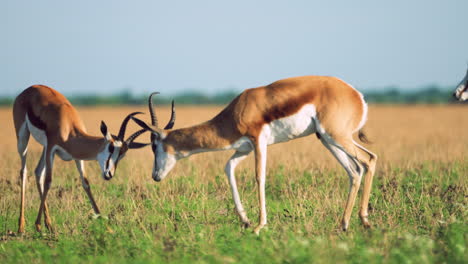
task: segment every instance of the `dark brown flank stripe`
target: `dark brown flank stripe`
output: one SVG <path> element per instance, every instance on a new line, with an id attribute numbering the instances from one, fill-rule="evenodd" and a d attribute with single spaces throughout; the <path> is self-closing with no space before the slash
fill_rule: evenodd
<path id="1" fill-rule="evenodd" d="M 316 112 L 316 120 L 320 122 L 320 127 L 324 129 L 326 133 L 319 132 L 315 134 L 320 140 L 321 136 L 328 135 L 321 138 L 323 144 L 332 151 L 331 146 L 341 146 L 340 151 L 348 155 L 344 158 L 351 159 L 359 167 L 367 168 L 366 172 L 362 175 L 364 183 L 360 211 L 361 221 L 365 227 L 371 227 L 367 218 L 368 214 L 369 198 L 377 156 L 354 142 L 352 136 L 362 123 L 365 104 L 359 92 L 338 78 L 323 76 L 303 76 L 278 81 L 266 86 L 246 90 L 237 97 L 214 118 L 204 123 L 186 128 L 165 131 L 166 136 L 163 140 L 164 151 L 171 154 L 189 152 L 193 150 L 218 150 L 230 145 L 243 136 L 248 137 L 254 145 L 255 169 L 260 205 L 259 225 L 253 230 L 257 235 L 266 223 L 265 188 L 265 175 L 266 165 L 263 161 L 267 154 L 261 149 L 262 145 L 258 139 L 264 125 L 279 119 L 296 114 L 304 106 L 310 104 L 314 105 Z M 359 184 L 353 181 L 348 196 L 344 213 L 342 219 L 342 230 L 347 230 L 351 214 L 359 188 Z M 251 225 L 246 216 L 242 204 L 236 200 L 236 209 L 244 225 Z M 348 172 L 351 181 L 361 172 L 351 173 L 351 168 L 347 169 L 343 158 L 338 157 L 337 152 L 332 152 Z M 234 169 L 236 165 L 232 163 L 235 155 L 229 161 L 226 168 Z M 237 189 L 230 179 L 233 196 L 238 195 Z M 366 138 L 359 129 L 359 137 L 364 143 Z M 228 177 L 234 177 L 227 170 Z M 327 140 L 328 136 L 332 137 L 333 141 Z M 155 156 L 155 164 L 159 158 Z"/>
<path id="2" fill-rule="evenodd" d="M 238 96 L 224 109 L 210 121 L 191 127 L 167 131 L 167 137 L 163 140 L 165 151 L 172 153 L 176 151 L 190 151 L 196 149 L 213 149 L 220 148 L 230 145 L 244 135 L 255 142 L 263 126 L 275 120 L 296 114 L 305 104 L 313 104 L 316 108 L 317 116 L 323 127 L 329 134 L 338 136 L 345 131 L 356 129 L 362 118 L 363 106 L 359 93 L 344 82 L 337 78 L 318 76 L 305 76 L 277 81 L 269 85 L 246 90 Z M 336 116 L 328 113 L 344 113 L 344 115 Z"/>
<path id="3" fill-rule="evenodd" d="M 27 111 L 27 115 L 29 120 L 33 125 L 34 126 L 39 129 L 45 131 L 46 129 L 46 124 L 39 118 L 35 115 L 31 107 L 29 106 L 28 105 Z"/>

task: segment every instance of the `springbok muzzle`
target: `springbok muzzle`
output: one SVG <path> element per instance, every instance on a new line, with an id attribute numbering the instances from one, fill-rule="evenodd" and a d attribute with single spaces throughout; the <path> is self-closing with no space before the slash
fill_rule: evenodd
<path id="1" fill-rule="evenodd" d="M 109 180 L 111 180 L 113 176 L 113 173 L 110 171 L 108 170 L 103 173 L 103 178 L 108 181 Z"/>

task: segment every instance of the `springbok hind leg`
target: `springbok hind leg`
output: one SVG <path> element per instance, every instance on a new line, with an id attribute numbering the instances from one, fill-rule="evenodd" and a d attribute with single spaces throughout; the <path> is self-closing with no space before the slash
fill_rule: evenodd
<path id="1" fill-rule="evenodd" d="M 355 202 L 360 185 L 362 177 L 366 168 L 358 159 L 356 155 L 357 150 L 353 144 L 352 138 L 344 137 L 335 139 L 331 137 L 327 134 L 323 133 L 320 138 L 325 147 L 330 150 L 330 151 L 346 171 L 349 177 L 350 183 L 348 196 L 345 207 L 341 223 L 343 232 L 348 229 L 351 215 Z"/>
<path id="2" fill-rule="evenodd" d="M 377 160 L 377 155 L 371 152 L 355 142 L 354 143 L 358 150 L 358 157 L 360 161 L 364 163 L 367 168 L 364 177 L 364 184 L 363 188 L 359 215 L 362 223 L 366 228 L 370 228 L 371 226 L 368 219 L 368 213 L 369 201 L 372 184 L 374 174 Z"/>

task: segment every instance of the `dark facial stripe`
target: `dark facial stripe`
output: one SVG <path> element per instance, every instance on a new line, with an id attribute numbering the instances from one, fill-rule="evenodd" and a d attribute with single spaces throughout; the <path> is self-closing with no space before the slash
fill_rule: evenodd
<path id="1" fill-rule="evenodd" d="M 109 156 L 106 162 L 106 169 L 110 168 L 109 167 L 110 160 L 112 156 L 112 154 L 110 155 Z"/>
<path id="2" fill-rule="evenodd" d="M 110 154 L 109 153 L 109 157 L 107 159 L 106 164 L 106 168 L 109 168 L 109 164 L 112 157 L 113 153 L 115 149 L 113 146 L 114 145 L 109 145 L 109 147 L 111 146 L 113 147 L 108 149 Z M 113 151 L 110 151 L 111 150 Z"/>
<path id="3" fill-rule="evenodd" d="M 159 171 L 159 168 L 157 160 L 158 160 L 157 153 L 158 155 L 157 149 L 158 145 L 152 143 L 151 145 L 153 153 L 154 153 L 154 168 L 156 172 Z"/>

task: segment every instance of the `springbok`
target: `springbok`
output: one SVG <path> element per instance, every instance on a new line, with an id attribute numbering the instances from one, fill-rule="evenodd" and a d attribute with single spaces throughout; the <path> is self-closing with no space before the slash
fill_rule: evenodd
<path id="1" fill-rule="evenodd" d="M 341 224 L 343 230 L 347 230 L 351 214 L 362 178 L 364 175 L 364 185 L 359 216 L 364 227 L 371 227 L 368 218 L 368 205 L 371 187 L 376 164 L 377 156 L 354 141 L 352 135 L 359 130 L 359 140 L 367 143 L 367 138 L 361 130 L 367 119 L 367 106 L 361 94 L 351 86 L 338 78 L 321 76 L 306 76 L 280 80 L 269 85 L 245 90 L 214 118 L 201 124 L 190 127 L 172 130 L 170 126 L 160 130 L 156 121 L 149 124 L 132 117 L 141 127 L 152 132 L 152 148 L 155 158 L 152 176 L 155 181 L 161 181 L 174 166 L 177 160 L 200 152 L 235 149 L 235 153 L 228 161 L 225 168 L 237 212 L 244 226 L 249 227 L 250 223 L 239 197 L 234 172 L 236 166 L 253 150 L 255 157 L 255 168 L 260 210 L 259 223 L 254 230 L 257 235 L 267 222 L 265 199 L 265 184 L 267 149 L 268 145 L 287 141 L 315 133 L 317 137 L 345 169 L 349 176 L 350 182 L 349 192 Z M 151 115 L 154 121 L 155 114 L 150 102 L 149 106 Z"/>
<path id="2" fill-rule="evenodd" d="M 77 111 L 64 96 L 52 88 L 41 85 L 34 85 L 23 91 L 15 100 L 13 108 L 13 116 L 17 139 L 17 147 L 21 160 L 20 178 L 21 182 L 21 200 L 18 232 L 23 234 L 25 223 L 24 214 L 25 192 L 27 177 L 26 159 L 28 142 L 31 134 L 43 147 L 41 158 L 35 170 L 36 181 L 41 201 L 37 218 L 35 223 L 37 231 L 41 231 L 41 215 L 44 214 L 45 224 L 49 230 L 53 231 L 46 201 L 47 196 L 51 183 L 53 165 L 55 153 L 64 161 L 75 160 L 76 166 L 80 175 L 83 187 L 87 194 L 96 215 L 100 216 L 100 212 L 91 192 L 90 185 L 85 173 L 83 160 L 98 160 L 104 180 L 111 180 L 118 163 L 124 156 L 128 149 L 144 147 L 148 145 L 132 141 L 146 130 L 142 129 L 132 134 L 126 141 L 124 138 L 127 125 L 130 118 L 140 112 L 130 113 L 122 122 L 118 136 L 112 136 L 103 120 L 100 127 L 103 137 L 92 136 L 87 133 L 84 125 Z"/>
<path id="3" fill-rule="evenodd" d="M 460 101 L 466 101 L 468 98 L 468 69 L 467 71 L 464 78 L 463 79 L 459 84 L 456 89 L 453 95 Z"/>

